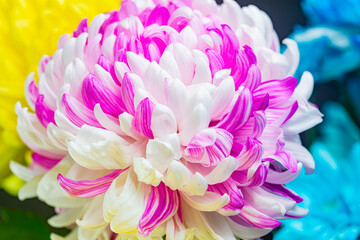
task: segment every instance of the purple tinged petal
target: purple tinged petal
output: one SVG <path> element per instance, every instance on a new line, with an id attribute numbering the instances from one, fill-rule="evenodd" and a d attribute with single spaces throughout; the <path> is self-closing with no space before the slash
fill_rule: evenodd
<path id="1" fill-rule="evenodd" d="M 103 35 L 104 36 L 106 29 L 108 26 L 115 22 L 118 22 L 119 20 L 119 11 L 113 11 L 109 13 L 108 12 L 109 17 L 104 21 L 99 30 L 99 33 Z"/>
<path id="2" fill-rule="evenodd" d="M 270 95 L 267 92 L 262 98 L 254 99 L 254 108 L 253 106 L 254 111 L 258 111 L 259 110 L 264 111 L 268 108 L 269 104 Z"/>
<path id="3" fill-rule="evenodd" d="M 203 165 L 208 167 L 215 166 L 223 159 L 229 156 L 232 147 L 233 141 L 233 137 L 228 131 L 221 129 L 205 129 L 196 134 L 191 140 L 187 146 L 185 150 L 185 157 L 187 154 L 189 161 L 201 163 Z M 205 152 L 208 154 L 204 157 Z"/>
<path id="4" fill-rule="evenodd" d="M 126 49 L 123 48 L 123 49 L 118 50 L 115 55 L 115 60 L 119 62 L 122 62 L 127 63 Z"/>
<path id="5" fill-rule="evenodd" d="M 243 86 L 248 88 L 251 90 L 249 91 L 253 91 L 257 88 L 258 88 L 261 83 L 261 74 L 260 70 L 257 66 L 253 64 L 249 69 L 247 75 L 245 82 L 244 81 Z"/>
<path id="6" fill-rule="evenodd" d="M 231 111 L 218 123 L 217 128 L 222 128 L 230 132 L 235 131 L 237 130 L 235 129 L 240 129 L 249 119 L 252 113 L 253 103 L 253 98 L 251 92 L 246 88 L 245 87 L 239 95 L 238 98 Z"/>
<path id="7" fill-rule="evenodd" d="M 261 144 L 262 143 L 257 140 L 248 138 L 248 139 L 241 152 L 237 158 L 239 163 L 239 165 L 238 170 L 241 171 L 249 169 L 253 164 L 261 158 L 263 153 L 263 149 Z"/>
<path id="8" fill-rule="evenodd" d="M 122 95 L 122 100 L 128 113 L 129 113 L 132 115 L 136 114 L 135 113 L 134 100 L 135 92 L 135 88 L 132 80 L 129 73 L 127 72 L 126 72 L 122 81 L 122 89 L 121 87 Z"/>
<path id="9" fill-rule="evenodd" d="M 251 47 L 250 47 L 246 45 L 244 45 L 244 51 L 248 59 L 250 65 L 254 65 L 252 64 L 256 65 L 257 64 L 257 60 L 255 55 Z"/>
<path id="10" fill-rule="evenodd" d="M 99 178 L 87 180 L 80 180 L 78 181 L 67 178 L 60 174 L 56 177 L 61 187 L 68 193 L 73 196 L 80 198 L 88 198 L 96 196 L 102 194 L 107 191 L 114 179 L 118 177 L 122 173 L 128 169 L 123 169 L 119 170 L 115 170 L 109 174 Z"/>
<path id="11" fill-rule="evenodd" d="M 273 107 L 277 105 L 282 104 L 288 100 L 292 95 L 294 92 L 297 82 L 296 78 L 292 77 L 290 77 L 280 80 L 272 80 L 264 82 L 255 90 L 253 94 L 254 98 L 254 102 L 262 102 L 264 97 L 268 94 L 269 94 L 269 106 Z"/>
<path id="12" fill-rule="evenodd" d="M 73 37 L 78 37 L 81 33 L 86 32 L 88 32 L 88 27 L 87 23 L 88 19 L 86 18 L 85 18 L 81 20 L 78 26 L 77 31 L 76 29 L 73 33 Z"/>
<path id="13" fill-rule="evenodd" d="M 127 44 L 128 46 L 128 41 L 129 41 L 127 36 L 126 36 L 124 32 L 121 32 L 116 38 L 114 45 L 114 47 L 113 51 L 115 55 L 114 56 L 115 60 L 116 58 L 117 60 L 116 55 L 118 55 L 118 51 L 125 51 L 126 53 Z"/>
<path id="14" fill-rule="evenodd" d="M 296 173 L 298 170 L 298 165 L 295 157 L 291 152 L 284 150 L 282 150 L 275 153 L 274 159 L 279 162 L 287 169 L 293 173 Z"/>
<path id="15" fill-rule="evenodd" d="M 39 95 L 39 91 L 37 86 L 36 85 L 35 81 L 31 81 L 27 87 L 27 91 L 29 98 L 30 101 L 35 105 L 36 102 Z"/>
<path id="16" fill-rule="evenodd" d="M 224 67 L 224 61 L 222 57 L 221 57 L 219 53 L 211 49 L 207 49 L 206 52 L 206 54 L 209 60 L 210 69 L 213 77 L 218 71 L 223 69 Z"/>
<path id="17" fill-rule="evenodd" d="M 232 212 L 236 213 L 236 212 L 241 210 L 244 205 L 244 201 L 242 193 L 235 183 L 230 177 L 228 180 L 222 183 L 217 184 L 208 186 L 208 191 L 217 193 L 220 195 L 228 194 L 230 198 L 230 202 L 219 211 L 221 212 Z"/>
<path id="18" fill-rule="evenodd" d="M 115 73 L 114 65 L 112 64 L 110 60 L 106 58 L 102 53 L 99 58 L 97 63 L 104 69 L 108 72 L 109 72 L 113 79 L 116 84 L 120 86 L 121 85 Z"/>
<path id="19" fill-rule="evenodd" d="M 254 121 L 254 125 L 252 137 L 255 138 L 259 138 L 262 134 L 266 126 L 266 115 L 264 111 L 255 111 L 257 112 L 253 112 Z"/>
<path id="20" fill-rule="evenodd" d="M 234 53 L 240 47 L 238 38 L 231 28 L 228 25 L 224 24 L 220 26 L 222 26 L 223 33 L 224 47 L 225 45 L 224 53 Z"/>
<path id="21" fill-rule="evenodd" d="M 101 107 L 104 112 L 115 117 L 119 115 L 124 111 L 125 107 L 122 101 L 122 99 L 115 94 L 96 77 L 92 74 L 88 74 L 84 80 L 82 86 L 82 97 L 85 104 L 89 109 L 94 109 L 95 104 L 99 103 Z"/>
<path id="22" fill-rule="evenodd" d="M 251 65 L 249 62 L 248 58 L 244 51 L 240 49 L 238 49 L 236 55 L 235 54 L 235 59 L 232 64 L 231 66 L 226 66 L 231 68 L 231 76 L 233 77 L 235 85 L 235 90 L 238 90 L 239 86 L 246 80 L 248 73 L 248 71 Z"/>
<path id="23" fill-rule="evenodd" d="M 136 109 L 134 118 L 132 122 L 133 127 L 142 135 L 150 138 L 154 138 L 151 128 L 151 122 L 152 112 L 154 107 L 154 103 L 148 98 L 144 98 L 139 104 Z"/>
<path id="24" fill-rule="evenodd" d="M 288 120 L 292 118 L 295 113 L 298 109 L 299 105 L 297 101 L 295 101 L 295 102 L 290 108 L 289 106 L 288 110 L 283 114 L 284 115 L 277 120 L 280 121 L 279 126 L 281 126 L 287 122 Z"/>
<path id="25" fill-rule="evenodd" d="M 37 117 L 43 126 L 46 128 L 47 126 L 50 122 L 56 124 L 54 118 L 54 111 L 47 106 L 44 101 L 44 95 L 41 94 L 40 96 L 39 94 L 35 103 L 35 112 Z"/>
<path id="26" fill-rule="evenodd" d="M 147 19 L 146 27 L 152 24 L 157 24 L 161 26 L 162 25 L 166 25 L 170 17 L 170 14 L 168 9 L 167 8 L 160 5 L 157 5 L 152 11 Z"/>
<path id="27" fill-rule="evenodd" d="M 263 185 L 267 177 L 268 171 L 268 166 L 262 163 L 257 167 L 257 168 L 255 172 L 251 169 L 243 171 L 236 171 L 232 174 L 232 178 L 236 181 L 237 185 L 243 187 L 252 187 L 259 186 Z"/>
<path id="28" fill-rule="evenodd" d="M 64 93 L 62 97 L 62 100 L 61 104 L 64 112 L 68 119 L 74 124 L 79 127 L 83 126 L 85 124 L 97 127 L 102 128 L 98 121 L 96 119 L 92 110 L 91 110 L 85 106 L 77 100 L 68 94 Z"/>
<path id="29" fill-rule="evenodd" d="M 180 203 L 179 195 L 177 191 L 174 191 L 167 187 L 166 187 L 164 183 L 160 183 L 160 185 L 156 187 L 151 186 L 151 190 L 147 199 L 147 203 L 143 214 L 140 219 L 138 229 L 142 236 L 146 237 L 157 227 L 175 214 L 177 213 Z"/>
<path id="30" fill-rule="evenodd" d="M 43 156 L 37 153 L 33 153 L 31 159 L 32 157 L 33 162 L 43 167 L 48 170 L 52 169 L 55 165 L 61 161 L 61 159 L 56 159 Z"/>
<path id="31" fill-rule="evenodd" d="M 263 229 L 271 228 L 272 229 L 279 227 L 281 224 L 281 222 L 266 215 L 257 210 L 245 202 L 245 204 L 242 210 L 238 216 L 229 217 L 233 220 L 233 221 L 238 222 L 242 225 L 243 225 L 241 220 L 243 220 L 248 223 L 255 227 Z M 240 222 L 239 220 L 240 217 Z"/>
<path id="32" fill-rule="evenodd" d="M 143 47 L 142 43 L 136 36 L 132 35 L 131 35 L 129 43 L 128 41 L 127 50 L 132 52 L 138 55 L 144 56 L 144 45 Z"/>
<path id="33" fill-rule="evenodd" d="M 278 184 L 264 183 L 262 187 L 270 192 L 281 195 L 295 201 L 297 203 L 299 203 L 303 201 L 303 199 L 297 194 L 293 191 L 287 188 L 283 185 Z"/>

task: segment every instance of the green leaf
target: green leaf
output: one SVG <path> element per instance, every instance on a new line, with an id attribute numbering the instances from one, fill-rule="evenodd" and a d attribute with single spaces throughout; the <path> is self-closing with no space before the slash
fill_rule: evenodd
<path id="1" fill-rule="evenodd" d="M 15 209 L 7 208 L 0 208 L 0 239 L 8 239 L 31 240 L 49 240 L 50 230 L 45 220 L 42 219 L 34 214 L 30 212 L 23 212 L 19 210 Z"/>

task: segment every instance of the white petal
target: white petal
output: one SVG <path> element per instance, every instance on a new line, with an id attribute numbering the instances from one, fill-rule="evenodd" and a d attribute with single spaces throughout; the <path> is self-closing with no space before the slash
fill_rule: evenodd
<path id="1" fill-rule="evenodd" d="M 212 118 L 213 120 L 217 119 L 221 120 L 221 118 L 229 109 L 235 93 L 235 87 L 234 82 L 232 77 L 228 77 L 222 81 L 221 82 L 216 89 L 216 91 L 212 94 L 213 104 L 213 109 Z"/>
<path id="2" fill-rule="evenodd" d="M 287 38 L 283 40 L 283 45 L 284 43 L 287 47 L 287 48 L 283 54 L 287 59 L 290 65 L 287 76 L 293 76 L 299 64 L 300 56 L 300 55 L 297 44 L 294 40 Z"/>
<path id="3" fill-rule="evenodd" d="M 135 158 L 133 161 L 134 171 L 138 177 L 138 181 L 155 186 L 158 186 L 163 178 L 163 174 L 154 168 L 146 159 L 142 158 Z"/>
<path id="4" fill-rule="evenodd" d="M 238 161 L 236 158 L 229 156 L 229 157 L 222 160 L 205 178 L 208 183 L 212 185 L 215 184 L 226 181 L 231 175 L 238 167 Z"/>
<path id="5" fill-rule="evenodd" d="M 105 15 L 104 14 L 100 14 L 96 16 L 95 16 L 93 20 L 92 20 L 88 29 L 89 38 L 91 38 L 95 37 L 98 33 L 101 26 L 106 19 Z"/>
<path id="6" fill-rule="evenodd" d="M 103 203 L 104 199 L 104 194 L 101 194 L 91 199 L 89 203 L 86 207 L 86 210 L 82 218 L 77 220 L 76 223 L 79 227 L 87 229 L 97 229 L 106 225 L 107 225 L 103 217 L 103 209 L 104 208 L 100 207 Z"/>
<path id="7" fill-rule="evenodd" d="M 87 75 L 88 73 L 85 66 L 82 61 L 78 58 L 76 58 L 66 66 L 64 74 L 63 79 L 64 84 L 70 84 L 70 91 L 71 95 L 78 99 L 81 99 L 81 94 L 82 84 L 84 79 Z"/>
<path id="8" fill-rule="evenodd" d="M 72 37 L 73 38 L 68 39 L 65 44 L 63 50 L 62 58 L 63 64 L 64 68 L 65 67 L 73 61 L 75 57 L 75 52 L 76 38 Z"/>
<path id="9" fill-rule="evenodd" d="M 144 77 L 144 74 L 150 63 L 147 59 L 136 54 L 128 51 L 126 54 L 127 56 L 128 63 L 130 67 L 131 70 L 142 78 Z"/>
<path id="10" fill-rule="evenodd" d="M 153 110 L 151 118 L 151 129 L 155 138 L 157 138 L 165 136 L 177 132 L 177 125 L 174 113 L 173 112 L 170 108 L 164 105 L 160 104 L 156 104 Z"/>
<path id="11" fill-rule="evenodd" d="M 113 51 L 116 38 L 116 36 L 114 35 L 112 35 L 108 37 L 103 41 L 103 45 L 101 47 L 101 51 L 107 59 L 112 62 L 114 61 L 114 53 Z"/>
<path id="12" fill-rule="evenodd" d="M 29 181 L 41 173 L 37 171 L 35 171 L 20 164 L 16 162 L 12 161 L 10 163 L 10 168 L 11 170 L 15 175 L 23 180 L 28 182 Z"/>
<path id="13" fill-rule="evenodd" d="M 145 204 L 144 203 L 146 190 L 144 185 L 137 182 L 135 178 L 131 172 L 128 174 L 121 174 L 111 185 L 105 195 L 103 207 L 104 209 L 104 218 L 108 223 L 109 221 L 112 231 L 121 234 L 127 234 L 136 232 L 139 221 L 142 215 L 145 208 Z"/>
<path id="14" fill-rule="evenodd" d="M 191 178 L 190 180 L 184 187 L 180 188 L 180 191 L 184 192 L 188 195 L 191 196 L 196 195 L 200 195 L 200 196 L 204 195 L 208 187 L 208 185 L 206 179 L 199 173 L 195 173 Z"/>
<path id="15" fill-rule="evenodd" d="M 148 142 L 146 150 L 146 157 L 149 163 L 157 170 L 162 173 L 164 173 L 171 161 L 173 161 L 175 157 L 175 155 L 171 145 L 165 142 L 155 139 L 150 139 Z"/>
<path id="16" fill-rule="evenodd" d="M 177 122 L 178 123 L 179 123 L 183 115 L 188 99 L 188 92 L 185 85 L 180 81 L 176 79 L 171 83 L 169 90 L 168 97 L 168 105 L 172 110 L 175 115 Z"/>
<path id="17" fill-rule="evenodd" d="M 174 56 L 179 67 L 179 69 L 183 69 L 180 72 L 181 77 L 181 81 L 186 85 L 190 85 L 192 81 L 194 72 L 194 68 L 195 66 L 193 61 L 193 57 L 191 52 L 188 48 L 183 45 L 179 43 L 175 43 L 174 46 Z"/>
<path id="18" fill-rule="evenodd" d="M 84 61 L 84 52 L 86 44 L 88 38 L 88 34 L 87 32 L 83 32 L 76 38 L 75 51 L 75 56 Z"/>
<path id="19" fill-rule="evenodd" d="M 203 215 L 206 220 L 211 228 L 216 234 L 220 236 L 225 240 L 236 240 L 236 239 L 231 229 L 227 223 L 226 221 L 227 217 L 225 217 L 215 212 L 207 212 Z"/>
<path id="20" fill-rule="evenodd" d="M 304 72 L 301 78 L 300 82 L 296 88 L 295 91 L 296 92 L 307 100 L 309 99 L 312 94 L 314 86 L 314 79 L 311 73 L 309 72 Z"/>
<path id="21" fill-rule="evenodd" d="M 50 225 L 57 228 L 67 227 L 68 226 L 75 223 L 77 219 L 81 217 L 84 211 L 83 205 L 79 207 L 75 208 L 63 209 L 61 213 L 54 216 L 49 219 L 48 220 L 49 225 Z"/>
<path id="22" fill-rule="evenodd" d="M 173 190 L 175 190 L 185 185 L 189 182 L 192 175 L 189 169 L 180 162 L 178 161 L 172 161 L 169 166 L 164 180 L 164 183 Z"/>
<path id="23" fill-rule="evenodd" d="M 159 61 L 159 63 L 160 67 L 169 73 L 172 77 L 177 79 L 181 79 L 180 71 L 175 59 L 173 55 L 169 49 L 173 45 L 169 45 L 164 52 L 161 57 Z"/>
<path id="24" fill-rule="evenodd" d="M 127 142 L 116 134 L 110 131 L 86 125 L 83 125 L 80 130 L 76 138 L 76 141 L 69 142 L 68 147 L 69 153 L 78 164 L 87 168 L 96 170 L 107 169 L 123 169 L 127 167 L 131 164 L 131 151 Z"/>
<path id="25" fill-rule="evenodd" d="M 189 26 L 187 26 L 183 28 L 180 33 L 180 37 L 182 41 L 182 43 L 190 49 L 192 49 L 196 48 L 197 44 L 198 44 L 198 40 L 196 35 L 192 28 Z"/>
<path id="26" fill-rule="evenodd" d="M 21 201 L 31 198 L 36 197 L 37 191 L 37 187 L 42 177 L 42 175 L 39 175 L 33 178 L 22 186 L 20 190 L 19 189 L 18 197 Z"/>
<path id="27" fill-rule="evenodd" d="M 61 161 L 54 167 L 43 176 L 39 183 L 37 191 L 38 198 L 43 201 L 47 204 L 51 206 L 58 207 L 70 208 L 82 206 L 83 204 L 87 202 L 87 199 L 73 198 L 69 198 L 65 195 L 65 191 L 61 188 L 57 180 L 58 174 L 66 175 L 67 172 L 70 168 L 72 164 L 71 160 L 68 156 Z"/>
<path id="28" fill-rule="evenodd" d="M 189 196 L 186 194 L 182 194 L 182 199 L 183 199 L 191 206 L 195 209 L 199 210 L 200 211 L 204 211 L 208 212 L 215 211 L 221 208 L 229 203 L 230 199 L 230 198 L 227 194 L 221 195 L 214 192 L 207 192 L 202 196 Z"/>
<path id="29" fill-rule="evenodd" d="M 209 60 L 205 53 L 202 52 L 198 50 L 193 50 L 192 52 L 193 54 L 194 62 L 196 66 L 195 69 L 195 73 L 194 77 L 192 81 L 192 84 L 205 83 L 210 83 L 212 82 L 212 78 L 210 69 L 209 64 Z"/>

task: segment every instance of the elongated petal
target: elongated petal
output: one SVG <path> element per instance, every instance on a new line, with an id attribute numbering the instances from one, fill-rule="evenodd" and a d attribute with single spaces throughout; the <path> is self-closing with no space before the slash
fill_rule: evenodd
<path id="1" fill-rule="evenodd" d="M 148 196 L 146 205 L 145 210 L 139 222 L 139 229 L 140 233 L 144 236 L 148 236 L 150 232 L 151 232 L 159 225 L 171 217 L 176 213 L 179 206 L 179 197 L 178 193 L 173 191 L 167 187 L 162 183 L 158 187 L 154 188 L 153 186 Z"/>
<path id="2" fill-rule="evenodd" d="M 61 187 L 67 192 L 71 195 L 82 198 L 87 198 L 99 195 L 107 191 L 111 184 L 114 179 L 119 175 L 127 169 L 121 170 L 115 170 L 111 173 L 105 176 L 99 178 L 88 180 L 83 180 L 75 181 L 65 177 L 59 173 L 57 179 Z"/>

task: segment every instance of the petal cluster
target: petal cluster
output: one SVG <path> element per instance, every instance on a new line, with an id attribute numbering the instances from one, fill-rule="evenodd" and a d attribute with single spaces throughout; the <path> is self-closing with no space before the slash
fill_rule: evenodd
<path id="1" fill-rule="evenodd" d="M 307 212 L 295 205 L 302 199 L 283 185 L 297 177 L 303 166 L 309 174 L 314 168 L 313 158 L 301 144 L 298 134 L 320 122 L 322 116 L 315 106 L 307 103 L 312 91 L 313 78 L 306 72 L 298 86 L 295 78 L 289 76 L 295 72 L 299 58 L 296 45 L 292 40 L 284 40 L 288 47 L 284 54 L 279 54 L 279 43 L 267 15 L 253 6 L 241 8 L 234 2 L 227 1 L 219 7 L 215 2 L 198 0 L 190 1 L 123 1 L 120 10 L 96 16 L 89 26 L 82 20 L 71 37 L 65 36 L 60 38 L 57 51 L 51 56 L 44 56 L 39 63 L 39 80 L 37 85 L 31 73 L 26 80 L 25 95 L 33 113 L 17 104 L 18 123 L 17 129 L 22 140 L 34 151 L 32 164 L 29 170 L 13 162 L 12 170 L 29 182 L 20 190 L 19 197 L 24 198 L 35 196 L 58 209 L 58 215 L 49 220 L 53 226 L 61 227 L 77 223 L 72 235 L 80 239 L 158 239 L 165 235 L 169 239 L 220 239 L 255 238 L 264 235 L 281 224 L 277 219 L 303 216 Z"/>

